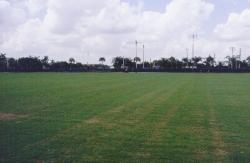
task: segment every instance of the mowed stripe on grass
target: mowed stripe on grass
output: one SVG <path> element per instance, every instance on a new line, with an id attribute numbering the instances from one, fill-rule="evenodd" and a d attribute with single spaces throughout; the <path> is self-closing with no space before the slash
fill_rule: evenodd
<path id="1" fill-rule="evenodd" d="M 114 73 L 78 73 L 74 74 L 64 73 L 32 73 L 30 74 L 0 74 L 0 113 L 5 113 L 25 115 L 21 118 L 0 121 L 0 142 L 1 148 L 0 155 L 1 161 L 54 161 L 58 162 L 67 161 L 176 161 L 197 161 L 212 162 L 232 161 L 247 162 L 249 158 L 250 145 L 249 122 L 250 116 L 249 105 L 250 89 L 249 84 L 250 78 L 249 74 L 183 74 L 149 73 L 128 74 Z M 230 122 L 236 121 L 233 125 Z"/>

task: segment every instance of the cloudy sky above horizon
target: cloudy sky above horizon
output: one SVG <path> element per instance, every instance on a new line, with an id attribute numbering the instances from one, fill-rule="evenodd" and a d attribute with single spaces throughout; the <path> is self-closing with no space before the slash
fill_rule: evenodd
<path id="1" fill-rule="evenodd" d="M 250 0 L 72 0 L 68 1 L 58 0 L 0 0 L 0 52 L 7 53 L 8 57 L 35 56 L 43 56 L 48 55 L 51 59 L 58 60 L 67 60 L 72 57 L 81 62 L 97 63 L 99 57 L 105 57 L 109 65 L 113 57 L 118 56 L 135 57 L 135 46 L 132 42 L 139 40 L 145 43 L 145 56 L 146 60 L 155 59 L 173 56 L 180 59 L 187 56 L 186 49 L 189 48 L 189 54 L 191 57 L 192 38 L 192 34 L 195 33 L 199 36 L 195 42 L 195 54 L 203 57 L 216 54 L 217 60 L 222 60 L 231 53 L 229 47 L 236 47 L 235 55 L 242 47 L 242 52 L 243 60 L 246 56 L 250 56 Z M 138 55 L 142 58 L 142 45 L 138 45 Z"/>

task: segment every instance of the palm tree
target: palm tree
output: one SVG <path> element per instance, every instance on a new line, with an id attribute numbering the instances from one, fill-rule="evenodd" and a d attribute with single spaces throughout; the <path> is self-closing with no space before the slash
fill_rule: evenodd
<path id="1" fill-rule="evenodd" d="M 70 71 L 72 71 L 72 66 L 75 62 L 75 59 L 73 58 L 69 58 L 70 67 Z"/>
<path id="2" fill-rule="evenodd" d="M 189 65 L 190 61 L 187 57 L 185 58 L 183 58 L 182 61 L 187 67 L 190 67 L 190 63 Z"/>
<path id="3" fill-rule="evenodd" d="M 212 67 L 214 65 L 215 61 L 215 59 L 209 55 L 204 62 L 205 63 L 207 67 Z"/>
<path id="4" fill-rule="evenodd" d="M 7 67 L 7 61 L 6 54 L 2 53 L 0 55 L 0 70 L 4 71 Z"/>
<path id="5" fill-rule="evenodd" d="M 248 56 L 246 60 L 248 64 L 249 67 L 250 65 L 250 56 L 249 57 Z"/>
<path id="6" fill-rule="evenodd" d="M 104 65 L 102 64 L 107 60 L 103 57 L 100 57 L 102 58 L 99 58 L 99 62 L 103 63 L 101 64 Z"/>
<path id="7" fill-rule="evenodd" d="M 135 57 L 134 60 L 134 62 L 140 62 L 141 60 L 139 57 Z"/>
<path id="8" fill-rule="evenodd" d="M 71 64 L 75 63 L 75 59 L 73 58 L 69 58 L 69 63 Z"/>
<path id="9" fill-rule="evenodd" d="M 225 58 L 229 61 L 225 61 L 228 63 L 228 68 L 232 67 L 230 68 L 233 69 L 236 67 L 237 60 L 235 56 L 230 57 L 232 56 L 228 56 Z"/>
<path id="10" fill-rule="evenodd" d="M 43 69 L 47 69 L 49 65 L 49 57 L 47 56 L 43 56 L 45 57 L 41 60 L 43 67 Z"/>
<path id="11" fill-rule="evenodd" d="M 138 57 L 136 57 L 135 56 L 134 61 L 136 65 L 136 70 L 137 68 L 137 62 L 140 62 L 142 60 Z"/>
<path id="12" fill-rule="evenodd" d="M 195 57 L 193 58 L 192 59 L 192 60 L 195 66 L 198 66 L 198 63 L 202 61 L 202 58 L 200 57 Z"/>

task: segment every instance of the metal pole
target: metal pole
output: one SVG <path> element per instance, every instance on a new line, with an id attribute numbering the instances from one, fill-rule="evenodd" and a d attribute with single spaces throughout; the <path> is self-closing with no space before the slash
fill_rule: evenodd
<path id="1" fill-rule="evenodd" d="M 234 51 L 234 47 L 230 47 L 232 48 L 232 52 L 231 65 L 232 70 L 233 68 L 233 63 Z"/>
<path id="2" fill-rule="evenodd" d="M 135 41 L 136 47 L 136 56 L 135 60 L 136 64 L 136 71 L 137 69 L 137 51 L 138 41 L 137 40 Z"/>

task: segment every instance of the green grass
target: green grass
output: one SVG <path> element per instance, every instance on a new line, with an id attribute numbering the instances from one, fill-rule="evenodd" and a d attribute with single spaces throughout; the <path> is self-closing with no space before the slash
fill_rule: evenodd
<path id="1" fill-rule="evenodd" d="M 136 162 L 152 161 L 157 162 L 161 161 L 182 162 L 250 162 L 250 74 L 180 74 L 158 73 L 131 73 L 127 74 L 117 73 L 24 73 L 17 74 L 2 73 L 0 77 L 0 114 L 12 113 L 15 117 L 11 119 L 5 118 L 0 119 L 0 162 L 37 162 L 41 161 L 50 162 L 111 161 L 117 162 L 121 161 Z"/>

